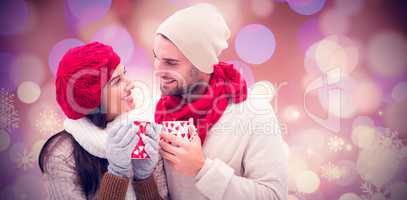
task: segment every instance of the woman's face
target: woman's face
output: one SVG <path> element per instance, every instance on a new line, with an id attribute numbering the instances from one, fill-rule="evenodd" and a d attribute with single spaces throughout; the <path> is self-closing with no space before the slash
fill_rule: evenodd
<path id="1" fill-rule="evenodd" d="M 135 108 L 133 97 L 131 95 L 131 91 L 134 87 L 134 83 L 129 80 L 126 74 L 126 71 L 123 64 L 119 64 L 113 73 L 111 78 L 105 85 L 102 92 L 102 107 L 104 108 L 109 120 L 111 120 L 122 113 L 127 112 Z"/>

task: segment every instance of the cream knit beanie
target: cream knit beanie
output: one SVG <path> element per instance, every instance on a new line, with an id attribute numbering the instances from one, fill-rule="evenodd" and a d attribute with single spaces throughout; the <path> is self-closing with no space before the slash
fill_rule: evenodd
<path id="1" fill-rule="evenodd" d="M 213 73 L 213 66 L 219 62 L 218 57 L 222 51 L 228 47 L 227 41 L 230 36 L 230 31 L 223 17 L 216 7 L 206 3 L 202 3 L 178 11 L 176 12 L 161 23 L 156 32 L 156 34 L 161 34 L 167 37 L 170 41 L 174 43 L 177 47 L 191 63 L 201 71 L 207 73 Z"/>

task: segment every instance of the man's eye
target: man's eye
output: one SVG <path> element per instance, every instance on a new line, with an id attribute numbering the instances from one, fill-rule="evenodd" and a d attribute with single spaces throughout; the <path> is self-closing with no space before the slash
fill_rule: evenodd
<path id="1" fill-rule="evenodd" d="M 174 62 L 173 62 L 167 62 L 166 61 L 167 65 L 173 66 L 178 64 Z"/>

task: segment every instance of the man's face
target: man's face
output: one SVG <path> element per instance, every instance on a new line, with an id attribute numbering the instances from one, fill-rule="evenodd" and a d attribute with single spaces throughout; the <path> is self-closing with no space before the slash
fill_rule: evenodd
<path id="1" fill-rule="evenodd" d="M 158 69 L 158 74 L 160 81 L 160 88 L 161 92 L 165 95 L 183 95 L 190 91 L 188 90 L 193 90 L 194 85 L 202 80 L 203 73 L 198 70 L 182 53 L 172 42 L 165 38 L 161 35 L 156 35 L 154 42 L 154 47 L 153 51 L 154 57 L 154 66 L 157 71 Z"/>

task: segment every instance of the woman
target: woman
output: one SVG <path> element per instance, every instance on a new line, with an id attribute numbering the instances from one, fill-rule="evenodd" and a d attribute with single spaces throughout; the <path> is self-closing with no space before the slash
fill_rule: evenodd
<path id="1" fill-rule="evenodd" d="M 46 178 L 50 199 L 137 199 L 161 199 L 159 193 L 166 193 L 165 177 L 161 166 L 156 167 L 158 162 L 158 142 L 159 128 L 153 124 L 147 128 L 147 136 L 142 137 L 149 160 L 132 160 L 130 155 L 132 150 L 140 138 L 136 136 L 135 131 L 130 122 L 125 121 L 126 113 L 132 110 L 135 106 L 130 91 L 135 87 L 126 76 L 124 66 L 120 63 L 120 59 L 110 46 L 96 42 L 71 49 L 64 56 L 59 64 L 56 80 L 56 86 L 57 102 L 67 117 L 64 123 L 64 130 L 49 138 L 41 150 L 39 158 L 39 165 Z M 158 191 L 155 179 L 159 184 Z"/>

